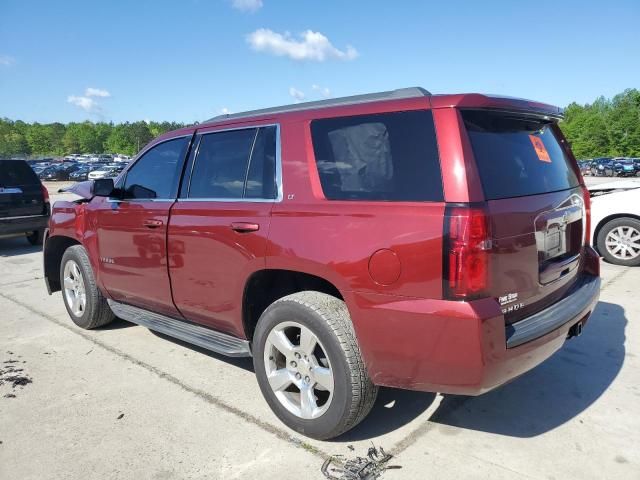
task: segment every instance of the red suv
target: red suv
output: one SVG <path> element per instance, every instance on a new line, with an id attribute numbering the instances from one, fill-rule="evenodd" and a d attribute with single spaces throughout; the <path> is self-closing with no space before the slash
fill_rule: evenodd
<path id="1" fill-rule="evenodd" d="M 71 319 L 82 328 L 96 328 L 118 317 L 214 351 L 233 356 L 252 356 L 259 385 L 270 407 L 285 424 L 310 437 L 325 439 L 339 435 L 359 423 L 373 406 L 379 386 L 471 395 L 487 392 L 535 367 L 581 331 L 599 298 L 599 258 L 589 246 L 589 198 L 575 160 L 557 125 L 562 112 L 556 107 L 524 100 L 471 94 L 431 95 L 420 87 L 221 116 L 162 136 L 150 143 L 116 180 L 103 179 L 78 186 L 82 200 L 55 203 L 44 249 L 45 278 L 50 292 L 61 291 Z"/>

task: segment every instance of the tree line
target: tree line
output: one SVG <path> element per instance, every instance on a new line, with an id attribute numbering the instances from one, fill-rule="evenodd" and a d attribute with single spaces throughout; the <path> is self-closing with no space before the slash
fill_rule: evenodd
<path id="1" fill-rule="evenodd" d="M 603 157 L 640 157 L 640 91 L 636 89 L 628 89 L 610 99 L 601 96 L 591 104 L 581 105 L 572 102 L 565 110 L 565 119 L 560 122 L 560 126 L 571 145 L 574 155 L 579 159 Z"/>
<path id="2" fill-rule="evenodd" d="M 119 124 L 98 122 L 31 124 L 18 120 L 0 119 L 0 157 L 21 156 L 60 156 L 72 153 L 117 153 L 134 155 L 153 138 L 170 130 L 181 128 L 185 124 L 174 122 L 128 122 Z M 621 156 L 640 157 L 640 90 L 628 89 L 610 99 L 600 97 L 590 104 L 580 105 L 572 102 L 565 110 L 565 117 L 559 125 L 572 146 L 573 152 L 578 159 L 587 158 Z"/>
<path id="3" fill-rule="evenodd" d="M 128 122 L 119 124 L 99 122 L 95 123 L 89 121 L 68 124 L 56 123 L 45 124 L 35 123 L 30 124 L 19 120 L 13 121 L 5 118 L 0 120 L 0 157 L 25 156 L 37 157 L 42 156 L 61 156 L 73 153 L 117 153 L 129 155 L 134 155 L 146 144 L 155 137 L 168 131 L 183 127 L 185 124 L 174 122 Z"/>

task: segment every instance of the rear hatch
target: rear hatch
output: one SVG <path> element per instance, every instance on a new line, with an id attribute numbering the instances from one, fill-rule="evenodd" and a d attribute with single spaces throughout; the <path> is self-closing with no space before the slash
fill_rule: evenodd
<path id="1" fill-rule="evenodd" d="M 26 162 L 22 160 L 0 160 L 0 218 L 20 217 L 38 215 L 42 215 L 47 213 L 41 184 L 36 174 Z"/>
<path id="2" fill-rule="evenodd" d="M 580 269 L 587 217 L 584 191 L 575 161 L 571 157 L 554 121 L 541 115 L 485 110 L 462 110 L 462 115 L 472 147 L 487 204 L 491 241 L 488 293 L 498 299 L 507 323 L 515 322 L 547 307 L 563 296 L 575 281 Z"/>

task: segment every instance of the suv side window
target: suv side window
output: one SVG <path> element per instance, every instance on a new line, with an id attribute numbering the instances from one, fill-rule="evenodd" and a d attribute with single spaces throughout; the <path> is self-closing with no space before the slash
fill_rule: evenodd
<path id="1" fill-rule="evenodd" d="M 191 175 L 188 198 L 217 199 L 274 199 L 276 192 L 275 180 L 276 142 L 276 127 L 260 127 L 203 134 Z"/>
<path id="2" fill-rule="evenodd" d="M 325 198 L 332 200 L 423 201 L 443 201 L 443 192 L 437 143 L 432 113 L 426 110 L 420 110 L 315 120 L 311 122 L 311 129 L 315 158 Z"/>
<path id="3" fill-rule="evenodd" d="M 277 197 L 277 191 L 275 174 L 276 170 L 276 139 L 277 131 L 276 126 L 260 127 L 253 149 L 250 161 L 245 188 L 245 198 L 251 198 L 274 199 Z"/>
<path id="4" fill-rule="evenodd" d="M 124 184 L 124 199 L 167 199 L 174 198 L 177 190 L 177 182 L 182 165 L 191 137 L 181 137 L 158 144 L 146 152 L 127 172 Z"/>

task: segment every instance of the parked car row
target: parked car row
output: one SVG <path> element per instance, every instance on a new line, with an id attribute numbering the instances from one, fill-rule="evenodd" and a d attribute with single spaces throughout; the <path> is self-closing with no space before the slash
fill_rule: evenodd
<path id="1" fill-rule="evenodd" d="M 125 168 L 128 163 L 124 162 L 113 162 L 109 163 L 65 161 L 66 162 L 53 164 L 49 163 L 45 164 L 40 163 L 32 164 L 32 168 L 41 180 L 46 181 L 65 181 L 69 180 L 76 181 L 82 181 L 90 179 L 115 177 Z"/>
<path id="2" fill-rule="evenodd" d="M 622 157 L 609 158 L 608 156 L 594 159 L 582 160 L 578 162 L 583 175 L 600 176 L 640 176 L 640 158 Z"/>
<path id="3" fill-rule="evenodd" d="M 128 163 L 131 159 L 131 157 L 126 155 L 120 154 L 71 154 L 64 157 L 64 159 L 69 161 L 88 162 L 99 162 L 103 163 L 116 162 L 123 162 Z"/>

